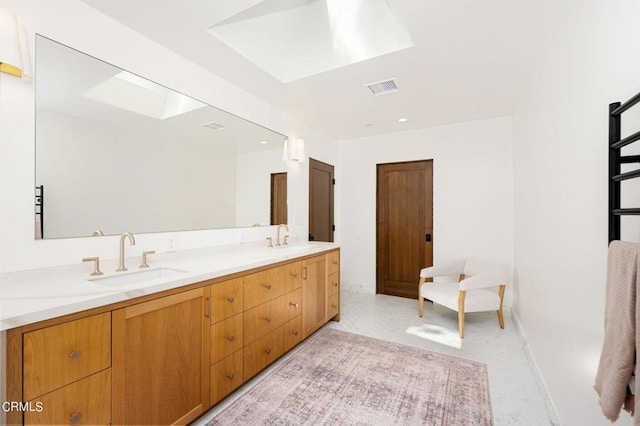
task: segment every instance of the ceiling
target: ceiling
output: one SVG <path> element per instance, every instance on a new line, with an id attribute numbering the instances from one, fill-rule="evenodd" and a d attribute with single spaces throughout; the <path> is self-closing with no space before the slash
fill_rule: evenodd
<path id="1" fill-rule="evenodd" d="M 292 10 L 311 7 L 315 3 L 329 0 L 178 0 L 171 1 L 143 0 L 82 0 L 88 4 L 171 50 L 209 70 L 235 85 L 328 135 L 339 140 L 511 115 L 527 71 L 532 39 L 531 2 L 526 0 L 386 0 L 391 13 L 408 33 L 412 46 L 338 66 L 281 78 L 249 59 L 245 50 L 242 54 L 207 30 L 233 25 L 277 13 L 292 14 Z M 395 78 L 399 88 L 397 92 L 374 96 L 365 84 Z M 277 62 L 293 63 L 297 57 L 292 49 L 282 49 L 273 44 L 273 49 L 253 49 L 265 51 Z M 243 40 L 269 41 L 269 33 L 258 26 L 244 25 Z M 377 37 L 383 41 L 390 36 L 385 26 L 384 36 L 368 34 L 367 38 Z M 314 45 L 306 43 L 309 51 L 320 56 Z M 354 3 L 370 2 L 374 0 L 348 0 Z M 407 122 L 398 122 L 401 117 L 407 118 Z"/>

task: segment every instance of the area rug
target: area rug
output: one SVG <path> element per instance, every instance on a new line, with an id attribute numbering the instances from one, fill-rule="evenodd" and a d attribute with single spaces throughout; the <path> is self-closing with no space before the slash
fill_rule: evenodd
<path id="1" fill-rule="evenodd" d="M 251 389 L 212 419 L 207 425 L 457 425 L 491 425 L 492 421 L 486 368 L 485 364 L 328 328 L 311 337 L 297 352 Z"/>

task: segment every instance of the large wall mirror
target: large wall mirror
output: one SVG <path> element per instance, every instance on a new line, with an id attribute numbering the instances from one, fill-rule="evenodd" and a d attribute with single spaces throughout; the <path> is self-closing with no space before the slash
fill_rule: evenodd
<path id="1" fill-rule="evenodd" d="M 36 149 L 35 204 L 36 239 L 90 236 L 98 230 L 105 234 L 159 232 L 267 225 L 271 222 L 273 182 L 281 182 L 287 166 L 281 161 L 285 136 L 233 115 L 46 38 L 38 35 L 36 41 Z M 277 188 L 279 202 L 287 203 L 281 188 Z"/>

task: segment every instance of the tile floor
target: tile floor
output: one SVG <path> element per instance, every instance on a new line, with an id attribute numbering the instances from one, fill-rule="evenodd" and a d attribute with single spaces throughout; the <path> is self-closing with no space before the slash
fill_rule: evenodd
<path id="1" fill-rule="evenodd" d="M 501 330 L 498 325 L 497 316 L 493 313 L 482 313 L 468 314 L 465 326 L 465 338 L 460 340 L 457 330 L 457 313 L 437 305 L 426 303 L 423 319 L 417 316 L 417 301 L 398 297 L 364 294 L 343 291 L 341 301 L 341 322 L 330 322 L 327 326 L 342 330 L 483 362 L 488 366 L 491 402 L 495 425 L 546 426 L 551 424 L 526 356 L 521 338 L 509 314 L 505 314 L 505 329 Z M 196 426 L 203 425 L 268 373 L 267 369 L 195 422 Z M 271 368 L 283 361 L 286 355 Z"/>

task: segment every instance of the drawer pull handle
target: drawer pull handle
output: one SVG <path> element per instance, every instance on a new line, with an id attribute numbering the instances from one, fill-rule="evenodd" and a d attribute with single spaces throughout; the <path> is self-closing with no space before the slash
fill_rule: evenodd
<path id="1" fill-rule="evenodd" d="M 335 266 L 336 265 L 338 264 L 338 261 L 334 259 L 332 262 Z"/>
<path id="2" fill-rule="evenodd" d="M 76 424 L 81 420 L 82 416 L 82 414 L 78 412 L 75 412 L 70 415 L 69 420 L 71 424 Z"/>
<path id="3" fill-rule="evenodd" d="M 228 336 L 227 339 L 229 342 L 233 342 L 235 340 L 235 336 L 231 335 L 232 336 Z"/>
<path id="4" fill-rule="evenodd" d="M 268 316 L 269 317 L 265 317 L 265 319 L 269 324 L 272 320 L 272 317 Z"/>
<path id="5" fill-rule="evenodd" d="M 268 355 L 270 354 L 272 350 L 270 349 L 266 349 L 264 352 Z"/>
<path id="6" fill-rule="evenodd" d="M 228 379 L 228 380 L 232 381 L 234 378 L 235 377 L 234 374 L 230 373 L 231 374 L 227 374 L 226 376 Z"/>
<path id="7" fill-rule="evenodd" d="M 336 286 L 337 288 L 338 284 L 337 282 L 333 282 L 332 284 L 335 288 Z"/>
<path id="8" fill-rule="evenodd" d="M 235 301 L 235 297 L 231 296 L 232 297 L 228 297 L 227 299 L 230 304 L 233 304 Z"/>
<path id="9" fill-rule="evenodd" d="M 308 271 L 306 266 L 304 266 L 303 269 L 303 274 L 302 278 L 303 280 L 307 280 Z"/>
<path id="10" fill-rule="evenodd" d="M 74 350 L 69 354 L 69 357 L 72 359 L 78 359 L 81 355 L 81 350 L 76 350 L 78 349 Z M 75 412 L 74 414 L 76 414 Z"/>
<path id="11" fill-rule="evenodd" d="M 337 305 L 335 304 L 330 305 L 333 307 L 331 308 L 335 308 L 333 309 L 337 308 Z"/>
<path id="12" fill-rule="evenodd" d="M 269 290 L 273 287 L 272 286 L 271 284 L 267 284 L 263 286 L 267 288 L 267 290 Z"/>
<path id="13" fill-rule="evenodd" d="M 297 273 L 292 273 L 292 275 L 294 278 L 298 278 L 299 274 Z"/>
<path id="14" fill-rule="evenodd" d="M 295 306 L 293 307 L 298 308 L 299 306 L 299 304 L 297 303 L 290 302 L 290 306 Z"/>
<path id="15" fill-rule="evenodd" d="M 294 336 L 298 336 L 298 331 L 292 331 L 292 333 Z"/>

